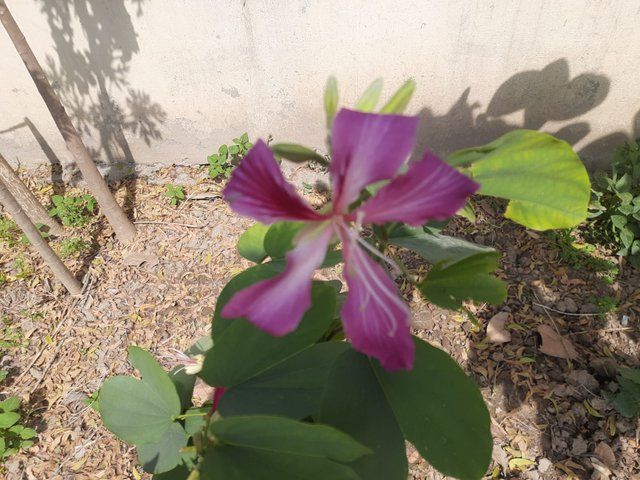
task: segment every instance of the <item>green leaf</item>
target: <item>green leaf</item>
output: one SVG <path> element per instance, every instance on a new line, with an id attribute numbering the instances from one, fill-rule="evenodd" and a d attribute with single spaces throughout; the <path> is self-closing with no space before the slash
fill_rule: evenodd
<path id="1" fill-rule="evenodd" d="M 499 305 L 505 300 L 507 292 L 505 283 L 490 274 L 498 267 L 500 254 L 496 252 L 488 252 L 473 255 L 449 265 L 437 264 L 432 267 L 427 276 L 419 286 L 420 291 L 430 301 L 444 308 L 457 309 L 462 306 L 462 302 L 468 299 Z"/>
<path id="2" fill-rule="evenodd" d="M 637 384 L 640 385 L 640 369 L 626 368 L 620 368 L 619 373 L 622 377 L 632 381 Z"/>
<path id="3" fill-rule="evenodd" d="M 188 467 L 182 464 L 167 472 L 160 474 L 156 474 L 152 476 L 153 480 L 188 480 L 191 473 Z"/>
<path id="4" fill-rule="evenodd" d="M 177 423 L 173 423 L 167 431 L 158 442 L 138 445 L 137 448 L 139 462 L 142 466 L 144 471 L 151 473 L 161 473 L 170 471 L 180 464 L 183 455 L 181 449 L 187 445 L 188 439 L 184 429 Z"/>
<path id="5" fill-rule="evenodd" d="M 389 372 L 376 365 L 374 370 L 387 399 L 406 438 L 428 462 L 442 473 L 464 480 L 480 479 L 486 472 L 491 459 L 492 443 L 490 428 L 490 418 L 479 389 L 448 354 L 414 337 L 416 348 L 416 357 L 413 369 L 409 372 Z"/>
<path id="6" fill-rule="evenodd" d="M 283 267 L 282 263 L 268 262 L 251 267 L 237 275 L 230 281 L 226 285 L 218 297 L 213 318 L 212 333 L 213 341 L 216 343 L 223 333 L 233 322 L 233 320 L 221 317 L 220 313 L 222 309 L 235 293 L 259 281 L 267 279 L 276 275 L 281 271 Z"/>
<path id="7" fill-rule="evenodd" d="M 212 409 L 211 405 L 208 405 L 200 407 L 188 409 L 185 413 L 185 430 L 188 436 L 192 436 L 203 429 L 205 427 L 207 415 Z"/>
<path id="8" fill-rule="evenodd" d="M 136 445 L 160 441 L 174 423 L 174 418 L 181 413 L 181 402 L 175 387 L 169 376 L 159 365 L 151 355 L 137 347 L 129 347 L 130 362 L 141 372 L 142 380 L 121 376 L 112 377 L 105 382 L 100 390 L 99 412 L 106 427 L 124 441 Z"/>
<path id="9" fill-rule="evenodd" d="M 138 370 L 141 376 L 142 382 L 150 386 L 152 390 L 156 393 L 158 398 L 162 398 L 169 410 L 180 410 L 180 402 L 174 385 L 168 375 L 151 354 L 139 347 L 135 346 L 128 347 L 129 360 L 133 367 Z"/>
<path id="10" fill-rule="evenodd" d="M 421 256 L 429 262 L 433 264 L 441 262 L 443 267 L 473 255 L 480 253 L 491 252 L 496 252 L 493 248 L 480 245 L 469 242 L 462 239 L 425 231 L 423 228 L 413 228 L 403 225 L 393 229 L 389 235 L 389 243 L 412 250 Z"/>
<path id="11" fill-rule="evenodd" d="M 293 248 L 293 241 L 305 224 L 304 222 L 277 222 L 271 225 L 265 235 L 264 240 L 264 248 L 266 252 L 271 258 L 275 260 L 284 258 L 287 252 Z"/>
<path id="12" fill-rule="evenodd" d="M 207 353 L 200 376 L 210 385 L 217 386 L 233 387 L 249 379 L 314 344 L 325 332 L 333 320 L 336 306 L 336 294 L 332 286 L 325 283 L 315 282 L 312 288 L 312 306 L 305 314 L 296 330 L 285 336 L 275 337 L 259 329 L 249 322 L 243 319 L 232 320 L 219 336 L 215 337 L 215 344 Z"/>
<path id="13" fill-rule="evenodd" d="M 482 147 L 476 147 L 456 152 L 447 159 L 448 164 L 458 167 L 465 167 L 464 172 L 481 184 L 480 194 L 494 196 L 510 200 L 504 216 L 516 222 L 533 229 L 540 230 L 569 228 L 577 225 L 586 219 L 590 193 L 590 183 L 585 167 L 569 144 L 545 133 L 528 130 L 515 130 Z"/>
<path id="14" fill-rule="evenodd" d="M 177 366 L 169 373 L 169 377 L 172 382 L 180 400 L 181 410 L 184 410 L 190 407 L 192 403 L 193 391 L 196 379 L 196 375 L 189 375 L 182 366 Z"/>
<path id="15" fill-rule="evenodd" d="M 287 452 L 268 450 L 261 450 L 228 446 L 220 446 L 207 451 L 200 465 L 200 473 L 199 480 L 328 480 L 361 480 L 359 476 L 349 467 L 319 456 L 293 455 Z"/>
<path id="16" fill-rule="evenodd" d="M 5 429 L 9 428 L 17 422 L 20 418 L 20 414 L 13 412 L 6 412 L 4 413 L 0 413 L 0 428 Z"/>
<path id="17" fill-rule="evenodd" d="M 237 245 L 238 251 L 241 256 L 255 263 L 260 263 L 267 257 L 267 253 L 264 247 L 264 242 L 265 236 L 270 227 L 259 223 L 256 223 L 247 229 L 241 236 Z"/>
<path id="18" fill-rule="evenodd" d="M 364 456 L 351 464 L 352 468 L 365 480 L 406 480 L 408 475 L 405 441 L 392 409 L 388 402 L 370 362 L 365 356 L 349 348 L 334 364 L 328 379 L 323 399 L 319 418 L 320 422 L 331 425 L 348 434 L 373 451 L 373 455 Z"/>
<path id="19" fill-rule="evenodd" d="M 466 219 L 472 223 L 476 221 L 476 216 L 475 211 L 471 202 L 469 201 L 468 201 L 463 208 L 458 211 L 457 215 L 461 216 Z"/>
<path id="20" fill-rule="evenodd" d="M 345 342 L 325 342 L 312 346 L 226 391 L 220 401 L 218 409 L 223 417 L 239 415 L 260 414 L 279 415 L 297 419 L 302 419 L 318 412 L 326 380 L 333 363 L 348 348 Z"/>
<path id="21" fill-rule="evenodd" d="M 402 85 L 385 105 L 381 108 L 380 113 L 391 114 L 402 114 L 408 105 L 416 87 L 416 83 L 413 79 L 409 79 Z"/>
<path id="22" fill-rule="evenodd" d="M 368 112 L 373 111 L 378 102 L 383 86 L 383 78 L 377 78 L 372 82 L 364 92 L 356 104 L 355 109 L 364 112 Z"/>
<path id="23" fill-rule="evenodd" d="M 334 76 L 330 76 L 327 80 L 324 93 L 324 108 L 326 115 L 326 122 L 327 128 L 331 128 L 336 111 L 339 99 L 337 80 Z"/>
<path id="24" fill-rule="evenodd" d="M 7 398 L 3 401 L 0 402 L 0 410 L 7 412 L 14 411 L 18 409 L 20 405 L 20 398 L 15 396 Z"/>
<path id="25" fill-rule="evenodd" d="M 626 217 L 622 215 L 616 215 L 611 215 L 611 221 L 614 227 L 621 229 L 626 225 L 628 221 Z"/>
<path id="26" fill-rule="evenodd" d="M 309 148 L 298 144 L 286 143 L 278 143 L 270 146 L 271 149 L 275 155 L 286 159 L 296 163 L 301 163 L 313 160 L 321 164 L 327 164 L 326 158 Z"/>
<path id="27" fill-rule="evenodd" d="M 26 440 L 37 437 L 37 433 L 34 429 L 26 427 L 23 427 L 17 432 L 21 439 Z"/>
<path id="28" fill-rule="evenodd" d="M 261 450 L 272 450 L 297 455 L 328 458 L 340 462 L 350 462 L 371 453 L 371 451 L 347 435 L 329 426 L 305 423 L 281 417 L 254 415 L 225 418 L 210 424 L 210 431 L 216 439 L 230 445 Z"/>

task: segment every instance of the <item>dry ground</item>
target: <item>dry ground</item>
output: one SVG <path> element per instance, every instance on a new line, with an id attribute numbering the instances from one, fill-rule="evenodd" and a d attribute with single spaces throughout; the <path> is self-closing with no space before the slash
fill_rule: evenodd
<path id="1" fill-rule="evenodd" d="M 18 395 L 23 398 L 28 421 L 40 433 L 35 446 L 5 462 L 4 473 L 6 479 L 140 479 L 133 450 L 101 427 L 99 417 L 84 401 L 108 376 L 131 372 L 126 360 L 126 347 L 135 343 L 162 357 L 184 348 L 208 332 L 215 299 L 226 282 L 248 264 L 235 253 L 236 238 L 251 223 L 232 214 L 218 196 L 220 186 L 204 179 L 204 171 L 167 169 L 154 176 L 152 183 L 139 178 L 118 185 L 118 196 L 139 224 L 137 243 L 126 248 L 112 239 L 110 228 L 99 219 L 70 234 L 87 239 L 92 247 L 67 263 L 84 282 L 84 295 L 79 299 L 69 298 L 27 246 L 0 244 L 0 271 L 9 276 L 9 282 L 0 285 L 0 306 L 3 324 L 0 363 L 11 375 L 0 387 L 0 395 Z M 479 219 L 474 225 L 459 219 L 448 229 L 453 233 L 496 248 L 504 253 L 499 273 L 509 284 L 509 300 L 500 307 L 470 307 L 479 320 L 477 326 L 462 315 L 433 308 L 415 296 L 411 297 L 417 334 L 452 354 L 477 381 L 491 410 L 495 447 L 489 478 L 553 479 L 558 478 L 639 478 L 639 425 L 616 414 L 601 395 L 614 379 L 615 366 L 639 366 L 640 279 L 638 273 L 623 266 L 619 275 L 603 274 L 602 252 L 588 253 L 567 243 L 562 249 L 549 235 L 527 231 L 497 216 L 495 202 L 479 201 Z M 577 353 L 575 361 L 554 357 L 542 352 L 539 326 L 546 325 L 570 343 Z M 487 321 L 500 312 L 506 314 L 511 340 L 501 344 L 490 343 L 486 331 Z M 169 206 L 162 185 L 174 181 L 193 184 L 186 189 L 191 199 L 178 208 Z M 413 479 L 439 478 L 409 446 L 410 472 Z M 46 199 L 52 192 L 43 172 L 30 172 L 29 183 Z M 425 268 L 419 260 L 406 254 L 405 258 L 416 271 Z"/>

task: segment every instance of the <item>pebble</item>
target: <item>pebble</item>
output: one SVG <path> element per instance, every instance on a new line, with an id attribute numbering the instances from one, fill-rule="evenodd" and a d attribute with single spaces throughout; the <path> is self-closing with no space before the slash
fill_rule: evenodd
<path id="1" fill-rule="evenodd" d="M 589 373 L 585 370 L 573 370 L 568 374 L 567 379 L 569 383 L 575 385 L 584 387 L 591 391 L 597 390 L 599 387 L 599 383 L 594 376 Z"/>
<path id="2" fill-rule="evenodd" d="M 572 298 L 568 297 L 564 299 L 565 307 L 565 311 L 569 313 L 575 313 L 578 311 L 578 307 L 576 303 Z"/>
<path id="3" fill-rule="evenodd" d="M 576 456 L 581 455 L 587 452 L 588 448 L 587 442 L 585 440 L 582 436 L 578 436 L 573 440 L 571 453 Z"/>
<path id="4" fill-rule="evenodd" d="M 580 309 L 580 313 L 591 314 L 598 313 L 600 308 L 596 305 L 592 303 L 586 303 L 585 305 L 584 303 Z"/>
<path id="5" fill-rule="evenodd" d="M 538 462 L 538 471 L 542 473 L 546 473 L 550 470 L 552 466 L 552 462 L 547 458 L 543 457 Z"/>

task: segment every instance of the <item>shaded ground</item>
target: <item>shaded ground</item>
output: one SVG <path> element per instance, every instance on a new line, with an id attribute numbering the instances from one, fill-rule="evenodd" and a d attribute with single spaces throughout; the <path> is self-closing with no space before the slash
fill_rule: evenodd
<path id="1" fill-rule="evenodd" d="M 168 356 L 207 333 L 215 300 L 223 285 L 247 264 L 234 251 L 238 236 L 251 222 L 233 215 L 218 196 L 220 186 L 202 179 L 205 172 L 165 170 L 150 183 L 140 179 L 119 186 L 120 199 L 140 223 L 137 243 L 126 248 L 111 239 L 111 230 L 97 219 L 73 235 L 85 237 L 92 247 L 67 263 L 84 280 L 85 294 L 75 301 L 65 294 L 26 246 L 0 244 L 0 269 L 10 280 L 0 286 L 0 308 L 2 312 L 2 367 L 10 370 L 10 378 L 0 385 L 0 395 L 16 394 L 23 398 L 29 423 L 40 432 L 36 445 L 5 463 L 6 479 L 114 479 L 137 478 L 135 452 L 101 427 L 99 417 L 84 401 L 109 375 L 129 373 L 125 349 L 132 343 L 149 349 L 157 356 Z M 496 206 L 483 199 L 476 224 L 456 219 L 449 232 L 504 251 L 499 274 L 509 283 L 509 300 L 499 308 L 484 306 L 470 307 L 478 319 L 477 327 L 462 315 L 433 308 L 415 296 L 412 301 L 418 335 L 451 353 L 478 382 L 491 411 L 495 443 L 494 460 L 488 477 L 541 479 L 588 478 L 601 472 L 610 478 L 629 479 L 640 473 L 638 424 L 615 414 L 601 395 L 614 379 L 615 365 L 638 366 L 640 277 L 626 268 L 617 276 L 599 252 L 586 252 L 582 246 L 544 234 L 528 232 L 495 214 Z M 572 361 L 541 353 L 538 326 L 547 324 L 573 344 L 579 356 Z M 486 339 L 486 323 L 498 312 L 508 313 L 509 342 L 495 345 Z M 179 208 L 169 206 L 162 186 L 168 182 L 194 184 L 186 188 L 191 199 Z M 439 478 L 409 446 L 411 479 Z M 31 173 L 29 180 L 45 199 L 51 191 Z M 416 271 L 425 268 L 417 259 L 405 256 Z"/>

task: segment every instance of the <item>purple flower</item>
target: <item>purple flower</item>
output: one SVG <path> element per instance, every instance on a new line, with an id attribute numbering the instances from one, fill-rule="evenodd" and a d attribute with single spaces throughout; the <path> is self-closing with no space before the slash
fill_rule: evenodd
<path id="1" fill-rule="evenodd" d="M 411 369 L 415 354 L 410 332 L 410 310 L 398 293 L 395 284 L 381 265 L 372 260 L 364 249 L 374 250 L 358 236 L 361 225 L 401 222 L 419 226 L 430 220 L 446 219 L 455 214 L 480 186 L 428 152 L 420 161 L 409 163 L 406 174 L 396 175 L 414 147 L 418 123 L 417 117 L 365 113 L 342 109 L 335 118 L 332 134 L 332 161 L 330 165 L 333 193 L 331 212 L 325 214 L 317 212 L 297 195 L 293 186 L 286 182 L 272 153 L 264 142 L 258 141 L 235 170 L 224 192 L 224 197 L 236 212 L 264 223 L 279 221 L 304 221 L 306 225 L 295 239 L 295 248 L 286 254 L 286 269 L 275 277 L 257 283 L 236 293 L 222 310 L 222 316 L 229 318 L 244 317 L 265 331 L 278 336 L 284 335 L 294 330 L 311 304 L 311 287 L 314 272 L 322 263 L 329 245 L 336 234 L 342 243 L 344 262 L 344 275 L 349 290 L 341 312 L 345 333 L 356 350 L 377 358 L 387 370 Z M 392 179 L 371 198 L 353 210 L 349 208 L 368 184 Z"/>

